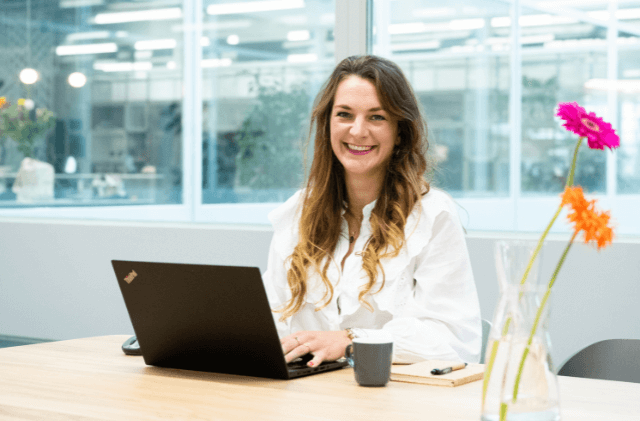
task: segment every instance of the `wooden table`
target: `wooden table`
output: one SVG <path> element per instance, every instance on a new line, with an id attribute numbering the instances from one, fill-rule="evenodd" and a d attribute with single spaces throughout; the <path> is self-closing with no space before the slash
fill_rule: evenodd
<path id="1" fill-rule="evenodd" d="M 141 358 L 122 354 L 121 344 L 129 336 L 119 335 L 47 343 L 0 349 L 0 420 L 140 420 L 144 419 L 213 420 L 367 420 L 480 420 L 481 381 L 451 388 L 392 382 L 383 388 L 360 388 L 354 380 L 352 370 L 348 369 L 287 381 L 188 371 L 146 366 Z M 559 377 L 562 420 L 640 420 L 640 384 Z"/>

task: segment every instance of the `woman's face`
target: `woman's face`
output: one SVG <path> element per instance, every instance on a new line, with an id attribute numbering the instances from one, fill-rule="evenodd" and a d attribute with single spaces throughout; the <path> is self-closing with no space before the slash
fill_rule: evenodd
<path id="1" fill-rule="evenodd" d="M 399 143 L 397 122 L 383 109 L 378 97 L 375 86 L 368 80 L 355 76 L 349 76 L 339 83 L 335 96 L 330 122 L 330 135 L 331 145 L 334 153 L 344 168 L 347 179 L 354 177 L 373 177 L 383 179 L 395 145 Z"/>

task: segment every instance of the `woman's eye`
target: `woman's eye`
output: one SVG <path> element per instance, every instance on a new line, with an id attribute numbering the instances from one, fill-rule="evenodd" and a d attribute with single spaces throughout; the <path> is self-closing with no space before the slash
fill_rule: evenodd
<path id="1" fill-rule="evenodd" d="M 387 119 L 384 116 L 380 115 L 373 115 L 372 118 L 372 120 L 383 121 Z"/>
<path id="2" fill-rule="evenodd" d="M 342 111 L 341 111 L 337 113 L 336 116 L 344 118 L 348 118 L 350 116 L 349 113 Z"/>

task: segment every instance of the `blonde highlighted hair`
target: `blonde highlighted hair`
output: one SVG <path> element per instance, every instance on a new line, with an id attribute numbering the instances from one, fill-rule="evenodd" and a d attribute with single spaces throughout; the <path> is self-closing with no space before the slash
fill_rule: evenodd
<path id="1" fill-rule="evenodd" d="M 410 85 L 399 67 L 391 61 L 375 56 L 351 56 L 339 63 L 315 100 L 311 121 L 310 137 L 314 138 L 314 155 L 304 194 L 299 229 L 299 241 L 289 259 L 291 264 L 286 276 L 293 297 L 279 310 L 282 321 L 297 313 L 303 306 L 307 292 L 307 276 L 310 270 L 317 271 L 325 287 L 325 294 L 316 306 L 316 312 L 329 304 L 333 296 L 333 286 L 326 275 L 340 235 L 342 214 L 347 202 L 344 169 L 333 152 L 330 140 L 330 121 L 337 87 L 346 77 L 354 75 L 369 81 L 375 86 L 381 105 L 397 123 L 400 142 L 394 149 L 380 195 L 371 214 L 370 221 L 372 233 L 363 250 L 363 268 L 369 280 L 360 288 L 359 301 L 372 312 L 372 307 L 365 297 L 378 292 L 384 287 L 385 279 L 384 271 L 380 262 L 381 258 L 397 256 L 405 241 L 404 231 L 407 219 L 415 206 L 420 206 L 420 198 L 429 191 L 429 185 L 424 177 L 427 167 L 426 153 L 428 146 L 426 124 L 421 115 L 419 104 Z M 382 276 L 381 285 L 376 291 L 372 291 L 378 277 L 378 268 Z"/>

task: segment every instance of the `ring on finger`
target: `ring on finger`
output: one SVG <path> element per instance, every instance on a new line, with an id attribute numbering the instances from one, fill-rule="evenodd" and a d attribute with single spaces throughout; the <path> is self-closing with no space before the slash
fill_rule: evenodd
<path id="1" fill-rule="evenodd" d="M 309 351 L 307 352 L 311 352 L 310 344 L 307 342 L 302 345 L 307 347 Z"/>

